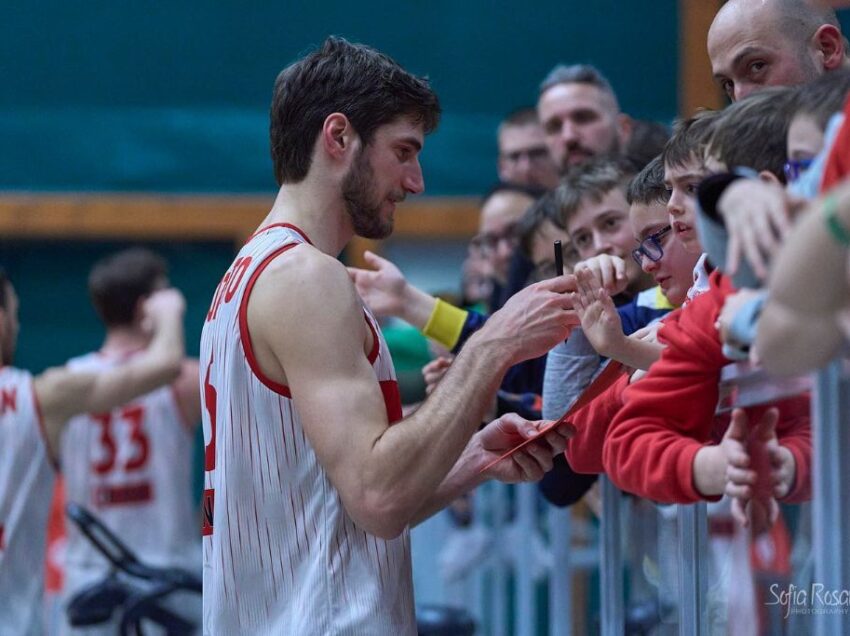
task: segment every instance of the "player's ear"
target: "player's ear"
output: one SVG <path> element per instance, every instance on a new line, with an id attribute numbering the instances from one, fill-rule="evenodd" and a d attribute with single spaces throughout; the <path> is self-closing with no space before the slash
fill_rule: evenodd
<path id="1" fill-rule="evenodd" d="M 326 154 L 335 159 L 343 159 L 346 154 L 350 153 L 353 142 L 357 136 L 348 118 L 343 113 L 331 113 L 325 120 L 320 135 L 320 142 Z"/>

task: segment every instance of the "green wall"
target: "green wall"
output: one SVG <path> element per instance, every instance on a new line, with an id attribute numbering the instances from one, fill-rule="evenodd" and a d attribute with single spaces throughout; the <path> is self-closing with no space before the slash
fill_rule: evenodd
<path id="1" fill-rule="evenodd" d="M 88 298 L 86 282 L 90 268 L 101 257 L 131 244 L 119 242 L 0 241 L 0 262 L 19 292 L 21 329 L 15 365 L 37 373 L 47 367 L 64 363 L 68 358 L 99 348 L 105 334 Z M 203 321 L 215 288 L 234 256 L 233 243 L 200 242 L 196 243 L 145 243 L 169 261 L 171 282 L 182 290 L 188 301 L 185 323 L 187 352 L 191 355 L 197 355 Z"/>
<path id="2" fill-rule="evenodd" d="M 414 72 L 429 75 L 445 106 L 443 125 L 427 144 L 423 159 L 428 194 L 478 194 L 494 180 L 495 128 L 502 114 L 536 99 L 536 85 L 556 62 L 593 62 L 607 74 L 620 95 L 623 108 L 635 116 L 668 121 L 676 113 L 677 1 L 547 0 L 532 3 L 428 0 L 341 2 L 155 2 L 39 0 L 7 4 L 0 22 L 0 61 L 5 70 L 0 97 L 0 190 L 272 191 L 274 187 L 267 147 L 267 110 L 274 78 L 280 69 L 332 33 L 380 47 Z"/>

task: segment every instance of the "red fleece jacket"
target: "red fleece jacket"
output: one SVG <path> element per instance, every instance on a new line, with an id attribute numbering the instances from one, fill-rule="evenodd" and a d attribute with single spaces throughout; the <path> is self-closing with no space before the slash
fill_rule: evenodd
<path id="1" fill-rule="evenodd" d="M 608 426 L 623 404 L 623 392 L 628 385 L 629 377 L 625 374 L 584 408 L 578 411 L 571 420 L 576 430 L 574 436 L 567 441 L 566 457 L 570 466 L 575 472 L 591 474 L 604 472 L 602 457 L 603 445 Z"/>
<path id="2" fill-rule="evenodd" d="M 622 390 L 623 406 L 617 412 L 607 430 L 601 452 L 603 469 L 620 489 L 660 502 L 689 503 L 719 497 L 706 497 L 697 491 L 693 482 L 693 461 L 698 449 L 719 442 L 728 425 L 729 416 L 716 417 L 721 369 L 732 361 L 722 356 L 722 345 L 714 325 L 728 295 L 735 292 L 727 278 L 716 272 L 711 277 L 709 290 L 666 319 L 658 337 L 668 346 L 644 378 Z M 801 501 L 811 497 L 810 465 L 811 453 L 809 397 L 804 395 L 773 404 L 781 411 L 776 433 L 780 443 L 793 453 L 796 464 L 796 480 L 784 501 Z M 746 409 L 751 422 L 756 422 L 770 405 Z M 588 443 L 581 454 L 599 453 L 600 449 Z M 600 434 L 586 432 L 582 438 L 598 442 Z M 604 424 L 605 420 L 594 420 L 594 425 Z"/>

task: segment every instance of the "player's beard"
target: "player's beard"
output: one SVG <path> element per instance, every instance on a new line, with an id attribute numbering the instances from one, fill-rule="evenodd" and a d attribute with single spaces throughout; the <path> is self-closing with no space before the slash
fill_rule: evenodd
<path id="1" fill-rule="evenodd" d="M 373 197 L 377 187 L 375 182 L 374 173 L 364 148 L 361 148 L 354 160 L 351 167 L 342 184 L 342 193 L 354 232 L 358 236 L 370 239 L 385 239 L 393 232 L 393 215 L 383 220 L 380 211 L 382 200 L 375 201 Z"/>

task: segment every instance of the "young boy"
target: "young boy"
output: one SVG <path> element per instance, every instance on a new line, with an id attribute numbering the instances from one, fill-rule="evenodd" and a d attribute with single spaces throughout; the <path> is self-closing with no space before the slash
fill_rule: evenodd
<path id="1" fill-rule="evenodd" d="M 685 301 L 692 282 L 692 272 L 699 255 L 686 250 L 673 234 L 668 223 L 667 205 L 669 194 L 664 182 L 664 167 L 660 155 L 634 178 L 629 187 L 627 198 L 630 205 L 629 215 L 637 246 L 632 254 L 646 273 L 652 275 L 658 286 L 651 291 L 665 298 L 673 306 L 679 306 Z M 660 356 L 662 345 L 627 335 L 605 289 L 594 289 L 585 282 L 587 277 L 584 270 L 578 275 L 581 287 L 573 304 L 582 320 L 582 331 L 598 353 L 632 366 L 645 369 Z M 577 430 L 576 435 L 568 442 L 567 459 L 577 473 L 602 473 L 602 447 L 607 425 L 622 405 L 622 393 L 630 379 L 624 374 L 614 385 L 578 413 L 573 420 Z"/>
<path id="2" fill-rule="evenodd" d="M 730 280 L 719 272 L 713 272 L 708 290 L 667 320 L 658 335 L 666 346 L 660 358 L 643 379 L 624 390 L 624 405 L 612 421 L 603 447 L 603 464 L 612 481 L 625 490 L 657 501 L 681 503 L 718 499 L 727 488 L 726 475 L 732 445 L 740 450 L 734 439 L 748 423 L 742 414 L 734 415 L 740 422 L 724 435 L 729 419 L 714 416 L 719 396 L 718 385 L 721 369 L 731 361 L 724 356 L 715 324 L 725 299 L 733 290 Z M 707 153 L 707 165 L 721 170 L 729 166 L 745 166 L 758 171 L 770 171 L 779 181 L 786 158 L 784 144 L 789 116 L 782 116 L 790 93 L 783 89 L 759 93 L 728 108 L 718 120 Z M 777 403 L 779 444 L 769 444 L 773 465 L 768 480 L 772 497 L 797 502 L 809 497 L 810 440 L 808 398 L 794 398 Z M 775 417 L 764 407 L 746 410 L 750 422 L 757 421 L 763 430 L 771 431 Z M 764 142 L 780 138 L 782 144 Z M 771 439 L 772 433 L 763 435 L 764 440 Z M 752 493 L 736 493 L 744 498 Z"/>

